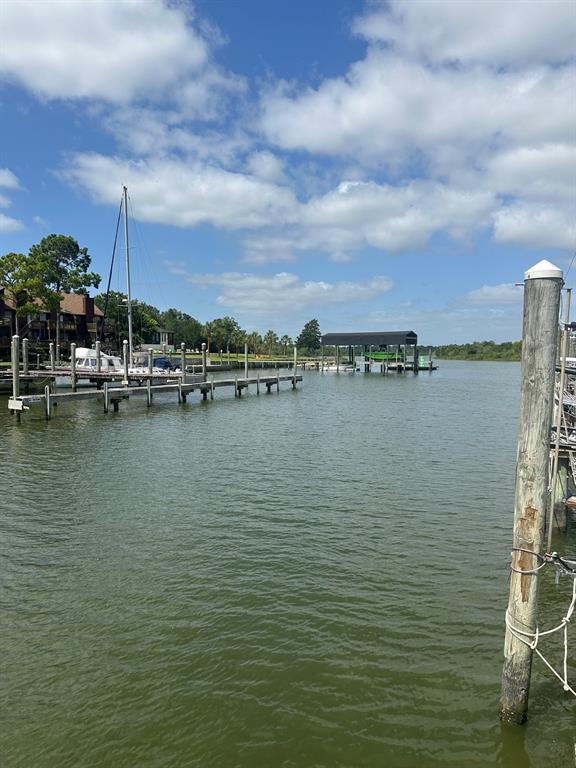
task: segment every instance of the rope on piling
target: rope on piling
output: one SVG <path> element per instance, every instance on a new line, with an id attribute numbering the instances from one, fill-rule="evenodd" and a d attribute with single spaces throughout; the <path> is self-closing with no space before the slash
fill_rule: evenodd
<path id="1" fill-rule="evenodd" d="M 557 569 L 568 575 L 573 577 L 572 592 L 572 597 L 565 615 L 558 625 L 542 632 L 537 625 L 534 632 L 524 630 L 514 625 L 507 609 L 505 617 L 506 626 L 514 637 L 537 653 L 540 658 L 549 669 L 561 682 L 564 690 L 576 697 L 576 690 L 569 684 L 568 675 L 568 628 L 576 607 L 576 561 L 566 560 L 555 552 L 542 555 L 527 549 L 516 547 L 511 552 L 525 552 L 535 557 L 539 564 L 535 568 L 523 570 L 510 566 L 513 571 L 525 575 L 533 575 L 537 573 L 548 564 L 554 564 Z M 563 660 L 562 673 L 558 672 L 545 657 L 538 647 L 541 638 L 549 636 L 561 631 L 563 632 Z"/>

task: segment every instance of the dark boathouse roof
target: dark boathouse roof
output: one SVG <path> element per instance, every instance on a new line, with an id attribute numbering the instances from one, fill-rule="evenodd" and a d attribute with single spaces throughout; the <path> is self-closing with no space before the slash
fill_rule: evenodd
<path id="1" fill-rule="evenodd" d="M 417 334 L 412 331 L 390 331 L 386 332 L 344 333 L 327 333 L 322 336 L 322 345 L 327 346 L 333 346 L 337 345 L 341 346 L 354 345 L 376 346 L 393 345 L 413 345 L 417 344 Z"/>

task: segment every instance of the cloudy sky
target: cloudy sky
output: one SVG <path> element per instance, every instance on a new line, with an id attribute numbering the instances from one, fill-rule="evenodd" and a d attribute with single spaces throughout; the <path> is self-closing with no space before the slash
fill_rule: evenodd
<path id="1" fill-rule="evenodd" d="M 0 252 L 23 251 L 50 232 L 71 234 L 92 253 L 94 268 L 105 276 L 109 268 L 123 183 L 130 195 L 133 295 L 162 308 L 176 306 L 204 321 L 230 313 L 247 329 L 294 334 L 312 317 L 318 317 L 322 331 L 414 329 L 424 343 L 520 338 L 523 271 L 544 257 L 568 270 L 575 252 L 576 154 L 576 4 L 571 0 L 398 0 L 366 3 L 354 0 L 0 0 Z M 112 287 L 125 291 L 120 258 Z"/>

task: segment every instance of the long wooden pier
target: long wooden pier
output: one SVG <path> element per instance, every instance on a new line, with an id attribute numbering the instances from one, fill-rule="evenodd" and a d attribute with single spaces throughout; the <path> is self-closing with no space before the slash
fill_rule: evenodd
<path id="1" fill-rule="evenodd" d="M 27 363 L 26 344 L 24 350 L 22 370 L 20 370 L 19 339 L 16 335 L 12 343 L 12 368 L 0 377 L 12 381 L 12 394 L 8 401 L 8 409 L 20 419 L 21 413 L 35 406 L 43 406 L 47 420 L 52 417 L 54 407 L 60 403 L 87 400 L 102 401 L 105 414 L 111 408 L 117 412 L 121 402 L 135 396 L 144 396 L 148 407 L 152 405 L 154 395 L 173 392 L 177 394 L 178 403 L 185 403 L 188 395 L 196 391 L 200 393 L 203 400 L 213 400 L 217 389 L 233 387 L 235 397 L 241 397 L 244 390 L 248 391 L 250 385 L 255 386 L 257 395 L 263 386 L 269 394 L 274 386 L 280 392 L 280 382 L 290 382 L 294 390 L 303 377 L 297 374 L 297 352 L 295 347 L 291 374 L 284 374 L 248 376 L 248 362 L 246 353 L 244 376 L 231 379 L 217 379 L 212 376 L 208 381 L 205 348 L 203 344 L 203 369 L 201 375 L 189 375 L 186 371 L 184 364 L 179 372 L 153 373 L 151 363 L 148 371 L 129 371 L 125 347 L 124 352 L 124 370 L 107 372 L 91 370 L 81 371 L 72 364 L 71 369 L 57 369 L 53 364 L 50 370 L 30 370 Z M 33 394 L 20 394 L 20 381 L 38 383 L 46 382 L 43 393 Z M 52 390 L 56 379 L 63 375 L 71 377 L 72 391 L 60 392 Z M 96 388 L 77 391 L 76 386 L 79 380 L 93 382 Z M 184 352 L 182 348 L 182 362 L 184 362 Z"/>
<path id="2" fill-rule="evenodd" d="M 275 388 L 280 391 L 280 382 L 290 382 L 293 389 L 302 379 L 302 375 L 286 374 L 273 376 L 258 376 L 249 378 L 215 379 L 208 381 L 185 382 L 183 377 L 176 382 L 154 385 L 149 377 L 145 386 L 119 386 L 105 380 L 101 389 L 70 392 L 51 392 L 50 384 L 46 386 L 43 394 L 22 395 L 10 398 L 7 405 L 10 410 L 17 413 L 28 410 L 34 406 L 43 406 L 47 420 L 52 417 L 54 407 L 60 403 L 73 402 L 83 400 L 98 400 L 103 402 L 103 409 L 106 414 L 111 408 L 118 412 L 120 402 L 125 401 L 134 396 L 141 396 L 146 398 L 147 407 L 152 405 L 154 395 L 172 392 L 176 393 L 178 403 L 186 403 L 188 395 L 196 391 L 200 393 L 203 400 L 213 400 L 217 389 L 234 387 L 235 397 L 241 397 L 244 390 L 248 390 L 251 385 L 256 387 L 256 393 L 260 394 L 261 388 L 265 387 L 268 394 Z"/>

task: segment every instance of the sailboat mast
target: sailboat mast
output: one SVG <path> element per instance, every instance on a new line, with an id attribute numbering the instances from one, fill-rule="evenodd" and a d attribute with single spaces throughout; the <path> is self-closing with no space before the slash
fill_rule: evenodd
<path id="1" fill-rule="evenodd" d="M 125 259 L 126 269 L 127 291 L 128 330 L 129 365 L 133 365 L 133 343 L 132 320 L 131 287 L 130 271 L 129 250 L 128 214 L 127 201 L 127 187 L 123 185 L 124 205 L 125 242 Z"/>

